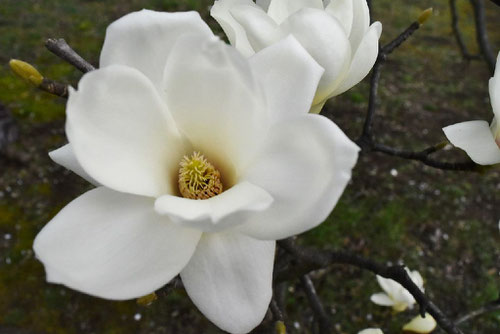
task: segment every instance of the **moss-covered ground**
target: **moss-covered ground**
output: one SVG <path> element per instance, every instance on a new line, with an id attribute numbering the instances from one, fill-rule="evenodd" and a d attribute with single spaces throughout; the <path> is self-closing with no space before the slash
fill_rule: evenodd
<path id="1" fill-rule="evenodd" d="M 84 181 L 50 161 L 46 153 L 64 143 L 64 101 L 31 88 L 11 74 L 6 62 L 11 58 L 20 58 L 34 64 L 48 77 L 75 85 L 82 74 L 46 51 L 42 44 L 47 37 L 63 37 L 86 59 L 97 65 L 106 25 L 126 13 L 143 8 L 167 11 L 198 10 L 219 35 L 221 31 L 209 16 L 207 0 L 110 0 L 106 1 L 90 0 L 0 0 L 0 101 L 11 111 L 19 129 L 19 139 L 10 146 L 22 159 L 0 158 L 0 333 L 221 333 L 195 309 L 182 289 L 163 295 L 149 307 L 139 306 L 135 301 L 117 302 L 101 300 L 46 282 L 43 267 L 34 257 L 31 247 L 35 235 L 59 209 L 90 187 Z M 404 263 L 422 273 L 429 296 L 451 317 L 456 317 L 498 297 L 500 289 L 500 234 L 498 229 L 500 193 L 500 174 L 497 168 L 483 173 L 443 172 L 418 163 L 368 152 L 361 156 L 350 185 L 327 221 L 319 227 L 303 235 L 299 242 L 324 248 L 342 248 L 388 263 Z M 380 84 L 380 104 L 375 121 L 375 132 L 378 140 L 389 145 L 414 149 L 421 149 L 444 140 L 441 127 L 461 121 L 493 118 L 488 98 L 487 81 L 490 76 L 483 61 L 463 61 L 452 35 L 447 1 L 413 1 L 373 0 L 373 17 L 383 23 L 382 43 L 388 42 L 414 20 L 423 8 L 434 7 L 434 15 L 411 39 L 393 53 L 384 67 Z M 388 333 L 399 333 L 402 324 L 410 319 L 417 311 L 395 315 L 388 309 L 372 304 L 369 300 L 371 294 L 380 291 L 372 274 L 348 266 L 335 266 L 325 271 L 314 273 L 313 278 L 338 333 L 354 333 L 363 328 L 380 326 Z M 331 101 L 324 110 L 352 139 L 360 134 L 367 106 L 368 85 L 366 81 Z M 305 333 L 313 314 L 305 306 L 304 296 L 297 281 L 291 281 L 288 286 L 287 313 L 298 329 L 289 332 Z M 500 313 L 496 311 L 462 325 L 465 333 L 500 333 Z M 494 52 L 500 51 L 500 7 L 487 3 L 488 30 Z M 476 52 L 473 24 L 468 1 L 458 0 L 462 30 L 472 52 Z M 455 149 L 437 154 L 440 159 L 464 159 L 465 154 Z M 255 331 L 264 332 L 267 327 Z"/>

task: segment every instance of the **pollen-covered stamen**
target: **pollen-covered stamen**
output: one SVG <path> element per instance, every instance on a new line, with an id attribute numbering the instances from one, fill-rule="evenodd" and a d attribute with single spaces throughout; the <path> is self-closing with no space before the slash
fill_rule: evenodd
<path id="1" fill-rule="evenodd" d="M 219 171 L 200 153 L 195 151 L 191 156 L 192 157 L 184 156 L 180 164 L 178 183 L 180 192 L 183 197 L 193 199 L 207 199 L 222 193 L 223 187 Z"/>

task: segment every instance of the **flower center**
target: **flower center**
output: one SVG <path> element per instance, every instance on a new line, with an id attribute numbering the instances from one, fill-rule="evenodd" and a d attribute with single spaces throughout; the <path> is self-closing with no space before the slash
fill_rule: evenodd
<path id="1" fill-rule="evenodd" d="M 223 187 L 219 171 L 200 153 L 195 151 L 190 157 L 184 156 L 180 163 L 179 176 L 178 178 L 179 190 L 183 197 L 193 199 L 207 199 L 217 195 L 223 191 Z"/>

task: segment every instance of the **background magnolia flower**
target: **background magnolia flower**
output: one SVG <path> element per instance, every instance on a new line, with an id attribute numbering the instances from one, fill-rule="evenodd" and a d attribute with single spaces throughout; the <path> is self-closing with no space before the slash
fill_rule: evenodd
<path id="1" fill-rule="evenodd" d="M 357 333 L 359 334 L 383 334 L 383 331 L 381 329 L 377 328 L 368 328 L 363 330 L 359 332 Z"/>
<path id="2" fill-rule="evenodd" d="M 426 334 L 431 332 L 435 329 L 437 324 L 434 318 L 428 313 L 423 317 L 419 315 L 412 319 L 411 321 L 404 325 L 403 330 L 404 332 L 413 333 L 417 333 Z"/>
<path id="3" fill-rule="evenodd" d="M 500 53 L 498 53 L 494 76 L 489 81 L 489 91 L 490 99 L 494 115 L 490 126 L 486 121 L 479 120 L 462 122 L 443 128 L 444 133 L 450 142 L 455 146 L 464 150 L 475 163 L 482 165 L 488 165 L 500 163 L 500 71 Z"/>
<path id="4" fill-rule="evenodd" d="M 274 43 L 292 34 L 310 54 L 325 70 L 315 95 L 311 112 L 319 113 L 328 98 L 341 94 L 361 81 L 368 73 L 374 64 L 378 54 L 378 42 L 382 28 L 380 21 L 370 25 L 369 9 L 366 0 L 335 0 L 331 1 L 313 0 L 281 0 L 259 1 L 255 3 L 251 0 L 216 0 L 211 10 L 211 14 L 221 25 L 231 43 L 244 55 L 249 56 Z"/>
<path id="5" fill-rule="evenodd" d="M 380 287 L 385 291 L 382 293 L 377 293 L 372 295 L 370 299 L 376 304 L 383 306 L 390 306 L 397 312 L 401 312 L 408 308 L 412 308 L 416 301 L 412 295 L 401 285 L 392 279 L 387 279 L 377 275 L 376 277 Z M 411 271 L 407 268 L 405 268 L 412 281 L 418 286 L 420 290 L 424 291 L 423 284 L 423 279 L 418 271 Z"/>
<path id="6" fill-rule="evenodd" d="M 100 59 L 101 69 L 86 74 L 81 80 L 76 91 L 71 89 L 67 107 L 66 132 L 70 143 L 50 154 L 56 162 L 72 170 L 97 186 L 68 204 L 39 233 L 34 242 L 35 254 L 44 264 L 48 280 L 95 296 L 118 300 L 135 298 L 151 293 L 165 284 L 179 273 L 189 296 L 202 313 L 223 330 L 234 333 L 247 333 L 262 321 L 271 298 L 275 241 L 310 229 L 323 221 L 335 205 L 349 180 L 359 149 L 334 123 L 322 116 L 307 114 L 323 70 L 293 37 L 286 38 L 248 59 L 216 38 L 197 13 L 165 13 L 142 11 L 127 15 L 109 26 Z"/>

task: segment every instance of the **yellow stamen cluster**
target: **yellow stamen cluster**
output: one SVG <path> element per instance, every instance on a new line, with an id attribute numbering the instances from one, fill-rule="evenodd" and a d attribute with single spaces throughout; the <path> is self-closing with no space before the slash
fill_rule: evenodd
<path id="1" fill-rule="evenodd" d="M 180 163 L 179 176 L 178 178 L 179 190 L 183 197 L 193 199 L 207 199 L 217 195 L 223 191 L 223 187 L 219 171 L 215 169 L 213 165 L 199 152 L 194 152 L 191 157 L 185 156 Z"/>

